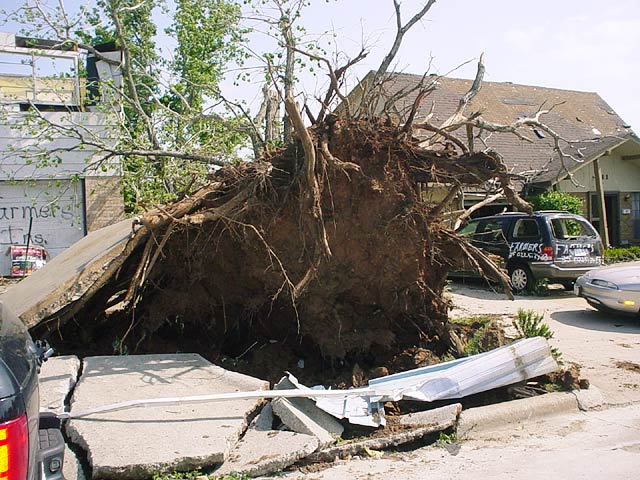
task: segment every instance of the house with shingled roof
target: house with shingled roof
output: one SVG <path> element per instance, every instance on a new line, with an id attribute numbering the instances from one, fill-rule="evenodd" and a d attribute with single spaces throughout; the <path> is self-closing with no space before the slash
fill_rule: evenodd
<path id="1" fill-rule="evenodd" d="M 540 109 L 552 111 L 541 116 L 540 120 L 567 141 L 560 144 L 565 157 L 559 154 L 551 137 L 539 128 L 525 127 L 520 132 L 529 140 L 524 140 L 511 133 L 485 132 L 475 142 L 475 149 L 491 148 L 501 154 L 507 167 L 515 176 L 515 182 L 523 196 L 551 190 L 569 192 L 583 199 L 583 214 L 601 231 L 605 224 L 611 246 L 640 244 L 640 140 L 631 129 L 597 93 L 514 84 L 510 82 L 483 82 L 481 89 L 466 107 L 465 114 L 479 112 L 484 119 L 497 124 L 510 125 L 520 118 L 534 116 Z M 415 122 L 428 118 L 432 125 L 439 126 L 454 113 L 462 97 L 471 87 L 473 80 L 395 73 L 389 75 L 384 85 L 386 97 L 393 100 L 393 112 L 402 122 L 416 99 L 418 83 L 433 84 L 433 89 L 421 102 Z M 371 71 L 349 95 L 352 111 L 358 108 L 370 108 L 359 103 L 363 88 L 373 78 Z M 466 208 L 482 200 L 491 192 L 490 184 L 485 191 L 466 191 L 462 202 Z M 506 202 L 494 204 L 478 211 L 482 215 L 500 211 L 507 206 Z M 598 206 L 603 203 L 604 216 Z"/>

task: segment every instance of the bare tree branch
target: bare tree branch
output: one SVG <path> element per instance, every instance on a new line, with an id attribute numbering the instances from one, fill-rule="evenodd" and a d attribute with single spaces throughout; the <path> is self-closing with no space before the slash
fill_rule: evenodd
<path id="1" fill-rule="evenodd" d="M 440 125 L 440 129 L 446 130 L 453 126 L 457 129 L 460 123 L 468 119 L 464 115 L 464 109 L 468 104 L 477 94 L 481 88 L 485 70 L 484 61 L 484 54 L 482 54 L 479 59 L 475 78 L 469 90 L 460 98 L 456 111 Z"/>
<path id="2" fill-rule="evenodd" d="M 502 189 L 496 193 L 475 204 L 467 209 L 463 210 L 461 215 L 459 215 L 455 222 L 453 230 L 456 230 L 470 217 L 472 213 L 478 210 L 483 207 L 488 205 L 504 197 Z"/>
<path id="3" fill-rule="evenodd" d="M 357 56 L 352 59 L 348 60 L 346 64 L 334 70 L 328 59 L 324 58 L 303 50 L 295 48 L 295 51 L 304 55 L 318 62 L 325 64 L 327 68 L 330 81 L 330 85 L 321 104 L 321 109 L 314 123 L 319 122 L 323 120 L 332 100 L 335 95 L 339 97 L 344 107 L 348 118 L 351 116 L 349 99 L 340 92 L 340 81 L 344 73 L 351 67 L 365 58 L 369 54 L 363 48 Z"/>
<path id="4" fill-rule="evenodd" d="M 394 41 L 390 50 L 383 59 L 375 74 L 376 78 L 380 77 L 385 74 L 393 61 L 402 43 L 404 36 L 414 24 L 421 20 L 437 0 L 429 0 L 420 11 L 413 16 L 405 25 L 402 24 L 400 6 L 399 0 L 393 0 L 395 11 L 397 31 Z"/>
<path id="5" fill-rule="evenodd" d="M 292 96 L 285 98 L 285 108 L 302 143 L 305 154 L 305 163 L 304 167 L 306 183 L 306 189 L 307 199 L 311 213 L 316 225 L 316 232 L 323 253 L 327 258 L 332 255 L 322 217 L 322 211 L 320 203 L 320 192 L 315 172 L 316 160 L 316 153 L 315 146 L 306 128 Z"/>

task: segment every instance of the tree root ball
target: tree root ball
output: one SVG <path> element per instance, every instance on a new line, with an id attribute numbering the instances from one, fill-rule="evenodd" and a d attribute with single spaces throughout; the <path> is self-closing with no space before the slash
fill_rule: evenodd
<path id="1" fill-rule="evenodd" d="M 199 351 L 210 358 L 230 358 L 245 362 L 268 345 L 288 346 L 288 352 L 276 355 L 289 363 L 298 358 L 321 358 L 336 366 L 349 359 L 365 368 L 379 367 L 407 348 L 427 349 L 440 356 L 450 348 L 447 324 L 448 302 L 443 294 L 448 271 L 466 256 L 465 241 L 456 241 L 436 201 L 426 201 L 431 183 L 440 180 L 445 197 L 449 184 L 465 181 L 477 183 L 496 175 L 491 156 L 483 160 L 475 153 L 466 164 L 445 144 L 439 152 L 424 152 L 400 127 L 378 121 L 347 121 L 332 119 L 309 130 L 318 153 L 314 174 L 319 188 L 313 196 L 305 179 L 305 154 L 299 142 L 266 154 L 261 161 L 225 167 L 214 174 L 209 187 L 148 217 L 147 225 L 152 225 L 145 246 L 137 248 L 108 287 L 116 298 L 126 281 L 135 293 L 123 310 L 97 323 L 127 345 L 129 354 L 157 350 L 163 343 L 185 350 Z M 170 212 L 182 212 L 178 219 Z"/>

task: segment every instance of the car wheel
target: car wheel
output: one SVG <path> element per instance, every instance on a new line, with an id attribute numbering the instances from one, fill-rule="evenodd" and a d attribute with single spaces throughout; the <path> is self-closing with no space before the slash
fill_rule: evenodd
<path id="1" fill-rule="evenodd" d="M 560 282 L 564 289 L 568 291 L 572 291 L 574 287 L 575 282 L 571 281 L 572 282 L 568 282 L 564 281 L 566 282 Z"/>
<path id="2" fill-rule="evenodd" d="M 534 283 L 534 279 L 532 274 L 528 267 L 521 265 L 516 265 L 509 268 L 509 274 L 512 287 L 514 291 L 518 292 L 526 290 L 532 290 Z"/>

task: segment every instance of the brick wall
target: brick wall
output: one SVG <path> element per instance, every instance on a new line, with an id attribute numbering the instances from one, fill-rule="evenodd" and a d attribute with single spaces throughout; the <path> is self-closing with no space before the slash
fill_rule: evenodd
<path id="1" fill-rule="evenodd" d="M 618 214 L 619 220 L 620 244 L 623 246 L 628 244 L 631 245 L 636 245 L 640 244 L 640 239 L 634 239 L 633 203 L 633 192 L 617 192 L 619 196 L 620 210 Z M 583 216 L 588 219 L 594 216 L 598 216 L 597 212 L 590 212 L 589 193 L 573 193 L 573 195 L 580 197 L 583 201 Z M 630 214 L 623 214 L 623 210 L 629 210 Z"/>
<path id="2" fill-rule="evenodd" d="M 120 220 L 124 219 L 124 202 L 119 177 L 85 177 L 85 184 L 86 210 L 86 219 L 87 233 L 112 224 Z"/>
<path id="3" fill-rule="evenodd" d="M 640 244 L 640 239 L 634 239 L 633 205 L 633 196 L 632 192 L 620 192 L 620 237 L 623 244 L 627 242 L 632 245 Z M 630 214 L 621 214 L 624 209 L 630 210 Z"/>

